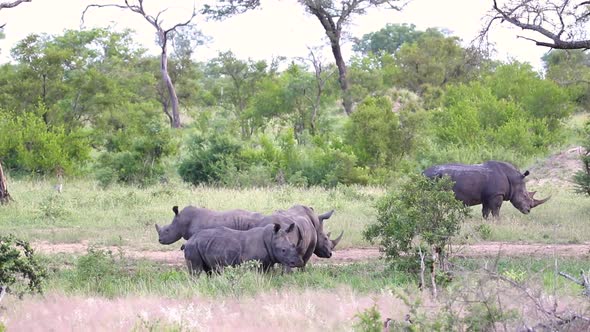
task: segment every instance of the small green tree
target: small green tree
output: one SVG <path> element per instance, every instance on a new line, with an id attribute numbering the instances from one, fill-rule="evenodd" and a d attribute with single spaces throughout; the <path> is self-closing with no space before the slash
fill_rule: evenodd
<path id="1" fill-rule="evenodd" d="M 433 288 L 433 292 L 436 296 L 435 267 L 437 259 L 443 270 L 446 270 L 445 261 L 447 257 L 445 248 L 449 245 L 453 236 L 457 234 L 463 221 L 469 214 L 470 209 L 461 202 L 455 199 L 452 189 L 454 182 L 447 177 L 431 180 L 421 174 L 412 174 L 398 189 L 391 191 L 377 203 L 377 222 L 368 226 L 364 232 L 365 238 L 371 242 L 378 240 L 382 251 L 384 251 L 387 259 L 394 263 L 398 262 L 402 254 L 411 259 L 416 258 L 416 251 L 418 251 L 421 264 L 421 283 L 424 287 L 425 256 L 428 250 L 431 255 L 431 281 Z"/>
<path id="2" fill-rule="evenodd" d="M 586 195 L 590 196 L 590 121 L 588 121 L 585 126 L 585 131 L 586 137 L 583 146 L 586 152 L 581 156 L 581 160 L 583 165 L 582 169 L 575 173 L 574 177 L 575 187 L 576 192 Z"/>
<path id="3" fill-rule="evenodd" d="M 10 287 L 10 291 L 20 295 L 28 291 L 42 293 L 42 283 L 47 276 L 47 272 L 39 262 L 33 250 L 27 241 L 20 240 L 12 235 L 0 235 L 0 287 Z"/>

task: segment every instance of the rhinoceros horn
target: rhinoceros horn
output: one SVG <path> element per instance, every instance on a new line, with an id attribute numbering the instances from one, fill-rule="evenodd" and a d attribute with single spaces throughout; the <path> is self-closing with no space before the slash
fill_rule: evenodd
<path id="1" fill-rule="evenodd" d="M 158 233 L 159 234 L 161 230 L 161 227 L 157 224 L 155 224 L 155 227 Z"/>
<path id="2" fill-rule="evenodd" d="M 332 248 L 335 248 L 336 246 L 340 241 L 343 235 L 343 231 L 341 231 L 341 233 L 335 240 L 331 240 L 332 244 Z M 329 232 L 328 236 L 329 238 L 329 234 L 330 234 Z"/>
<path id="3" fill-rule="evenodd" d="M 533 208 L 544 203 L 550 199 L 551 197 L 552 196 L 548 196 L 547 198 L 539 200 L 533 198 L 532 194 L 530 197 L 533 199 L 532 209 Z"/>
<path id="4" fill-rule="evenodd" d="M 328 219 L 331 217 L 334 212 L 334 210 L 331 210 L 331 211 L 324 213 L 320 215 L 318 215 L 318 218 L 320 222 L 323 222 L 323 220 Z"/>

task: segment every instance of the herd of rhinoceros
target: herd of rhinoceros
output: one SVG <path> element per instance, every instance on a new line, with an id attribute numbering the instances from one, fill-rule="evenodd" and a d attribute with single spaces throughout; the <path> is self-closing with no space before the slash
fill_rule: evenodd
<path id="1" fill-rule="evenodd" d="M 286 270 L 297 267 L 304 268 L 312 254 L 325 258 L 330 258 L 334 249 L 342 237 L 343 233 L 333 240 L 324 231 L 324 221 L 332 216 L 333 210 L 319 215 L 310 207 L 302 205 L 295 205 L 286 210 L 279 210 L 269 215 L 243 210 L 214 211 L 209 209 L 189 206 L 179 211 L 177 205 L 172 208 L 175 215 L 171 224 L 164 226 L 155 225 L 161 244 L 171 244 L 183 238 L 188 241 L 181 246 L 190 272 L 197 274 L 204 271 L 208 274 L 219 271 L 224 267 L 237 265 L 249 260 L 258 260 L 265 271 L 275 264 L 282 264 Z M 482 164 L 471 165 L 457 164 L 447 164 L 434 166 L 425 170 L 423 174 L 430 178 L 449 176 L 455 183 L 453 188 L 456 198 L 469 206 L 481 204 L 483 217 L 488 218 L 490 212 L 497 218 L 503 201 L 510 201 L 521 213 L 528 214 L 531 209 L 547 201 L 549 198 L 541 200 L 534 199 L 535 192 L 528 192 L 525 185 L 525 178 L 530 172 L 521 173 L 515 166 L 505 162 L 489 161 Z"/>

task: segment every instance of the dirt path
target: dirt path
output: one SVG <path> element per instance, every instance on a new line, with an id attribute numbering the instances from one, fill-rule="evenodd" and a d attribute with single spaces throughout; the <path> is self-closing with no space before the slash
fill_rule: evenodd
<path id="1" fill-rule="evenodd" d="M 476 244 L 454 246 L 453 249 L 456 255 L 467 257 L 492 257 L 499 253 L 503 256 L 516 257 L 523 256 L 546 257 L 558 256 L 563 257 L 590 257 L 590 243 L 576 244 L 533 244 L 498 242 L 485 242 Z M 369 260 L 379 258 L 381 254 L 376 247 L 364 247 L 362 248 L 345 248 L 334 252 L 333 257 L 328 260 L 312 256 L 312 262 L 329 262 L 333 264 Z M 152 260 L 174 265 L 184 264 L 182 253 L 178 250 L 170 251 L 143 251 L 128 247 L 121 247 L 126 256 L 133 258 L 139 258 Z M 88 243 L 62 244 L 53 244 L 46 242 L 34 242 L 33 247 L 38 251 L 45 254 L 67 253 L 74 254 L 81 254 L 87 251 Z M 117 253 L 120 247 L 96 247 L 102 249 L 107 249 Z"/>

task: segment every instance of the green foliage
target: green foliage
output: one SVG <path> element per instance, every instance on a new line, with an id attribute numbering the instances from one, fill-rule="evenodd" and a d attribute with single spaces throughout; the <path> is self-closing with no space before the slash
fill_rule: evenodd
<path id="1" fill-rule="evenodd" d="M 419 143 L 420 129 L 425 119 L 418 99 L 415 95 L 407 91 L 402 90 L 393 92 L 390 97 L 367 97 L 350 117 L 345 133 L 346 140 L 359 160 L 360 166 L 367 166 L 373 169 L 382 168 L 394 169 L 399 166 L 401 159 L 406 156 L 411 156 Z"/>
<path id="2" fill-rule="evenodd" d="M 519 160 L 545 153 L 553 146 L 557 145 L 564 140 L 561 121 L 570 114 L 571 106 L 565 91 L 551 82 L 541 79 L 527 66 L 515 63 L 498 67 L 481 82 L 448 86 L 442 101 L 442 106 L 439 110 L 432 112 L 432 131 L 436 139 L 429 152 L 425 152 L 432 163 L 436 163 L 435 156 L 446 150 L 467 150 L 479 154 L 479 158 L 473 158 L 476 163 L 486 159 Z M 456 158 L 442 158 L 441 162 L 465 162 L 467 152 Z"/>
<path id="3" fill-rule="evenodd" d="M 415 30 L 416 26 L 413 24 L 387 24 L 386 26 L 378 31 L 369 33 L 362 36 L 361 40 L 356 40 L 353 46 L 353 51 L 362 53 L 364 55 L 371 53 L 378 54 L 382 53 L 393 54 L 405 43 L 413 43 L 423 32 Z"/>
<path id="4" fill-rule="evenodd" d="M 458 37 L 448 37 L 438 30 L 431 28 L 420 34 L 414 42 L 402 44 L 395 54 L 396 63 L 399 70 L 396 74 L 397 85 L 420 94 L 429 86 L 440 87 L 453 83 L 466 82 L 476 77 L 482 67 L 482 56 L 475 50 L 461 48 Z"/>
<path id="5" fill-rule="evenodd" d="M 239 172 L 243 167 L 243 161 L 240 154 L 242 150 L 241 144 L 233 138 L 227 135 L 213 135 L 206 137 L 202 135 L 196 134 L 191 139 L 190 145 L 188 147 L 188 155 L 180 164 L 178 170 L 180 176 L 186 182 L 192 183 L 193 185 L 204 184 L 224 183 L 224 179 L 227 173 L 234 168 Z"/>
<path id="6" fill-rule="evenodd" d="M 577 171 L 574 175 L 573 179 L 575 183 L 575 191 L 581 194 L 590 196 L 590 120 L 585 125 L 585 129 L 584 131 L 586 136 L 584 141 L 583 146 L 587 153 L 581 156 L 582 166 L 582 170 Z"/>
<path id="7" fill-rule="evenodd" d="M 582 50 L 552 50 L 542 57 L 547 70 L 546 74 L 546 78 L 565 88 L 575 102 L 577 106 L 583 110 L 587 109 L 590 105 L 590 89 L 587 82 L 590 78 L 590 69 L 588 66 L 590 59 L 588 54 Z"/>
<path id="8" fill-rule="evenodd" d="M 36 292 L 41 293 L 47 274 L 45 269 L 41 264 L 38 258 L 28 242 L 23 240 L 18 239 L 13 235 L 0 235 L 0 286 L 9 286 L 11 291 L 21 295 L 26 292 Z"/>
<path id="9" fill-rule="evenodd" d="M 145 185 L 152 184 L 159 179 L 164 173 L 163 163 L 165 158 L 176 153 L 177 149 L 176 143 L 171 130 L 156 120 L 143 124 L 133 124 L 110 135 L 107 141 L 107 150 L 98 157 L 96 168 L 96 176 L 103 188 L 114 182 L 130 184 Z"/>
<path id="10" fill-rule="evenodd" d="M 0 155 L 6 168 L 17 172 L 39 174 L 53 174 L 62 172 L 66 174 L 72 174 L 79 170 L 89 159 L 88 137 L 80 130 L 66 132 L 63 126 L 51 126 L 46 124 L 42 117 L 46 110 L 43 104 L 39 104 L 34 112 L 30 112 L 18 115 L 11 114 L 0 109 L 0 132 L 10 134 L 0 141 Z"/>
<path id="11" fill-rule="evenodd" d="M 359 319 L 354 324 L 354 330 L 361 332 L 381 332 L 383 324 L 381 321 L 381 315 L 378 309 L 376 303 L 373 306 L 366 309 L 362 312 L 356 313 L 355 318 Z"/>
<path id="12" fill-rule="evenodd" d="M 420 174 L 413 174 L 396 190 L 390 191 L 377 202 L 377 222 L 369 225 L 364 232 L 365 238 L 370 241 L 378 240 L 381 248 L 389 260 L 396 260 L 403 254 L 415 254 L 415 249 L 422 245 L 427 245 L 431 248 L 437 248 L 443 256 L 445 247 L 458 232 L 463 221 L 469 214 L 470 209 L 456 199 L 452 190 L 453 182 L 447 177 L 435 180 L 431 180 Z"/>

